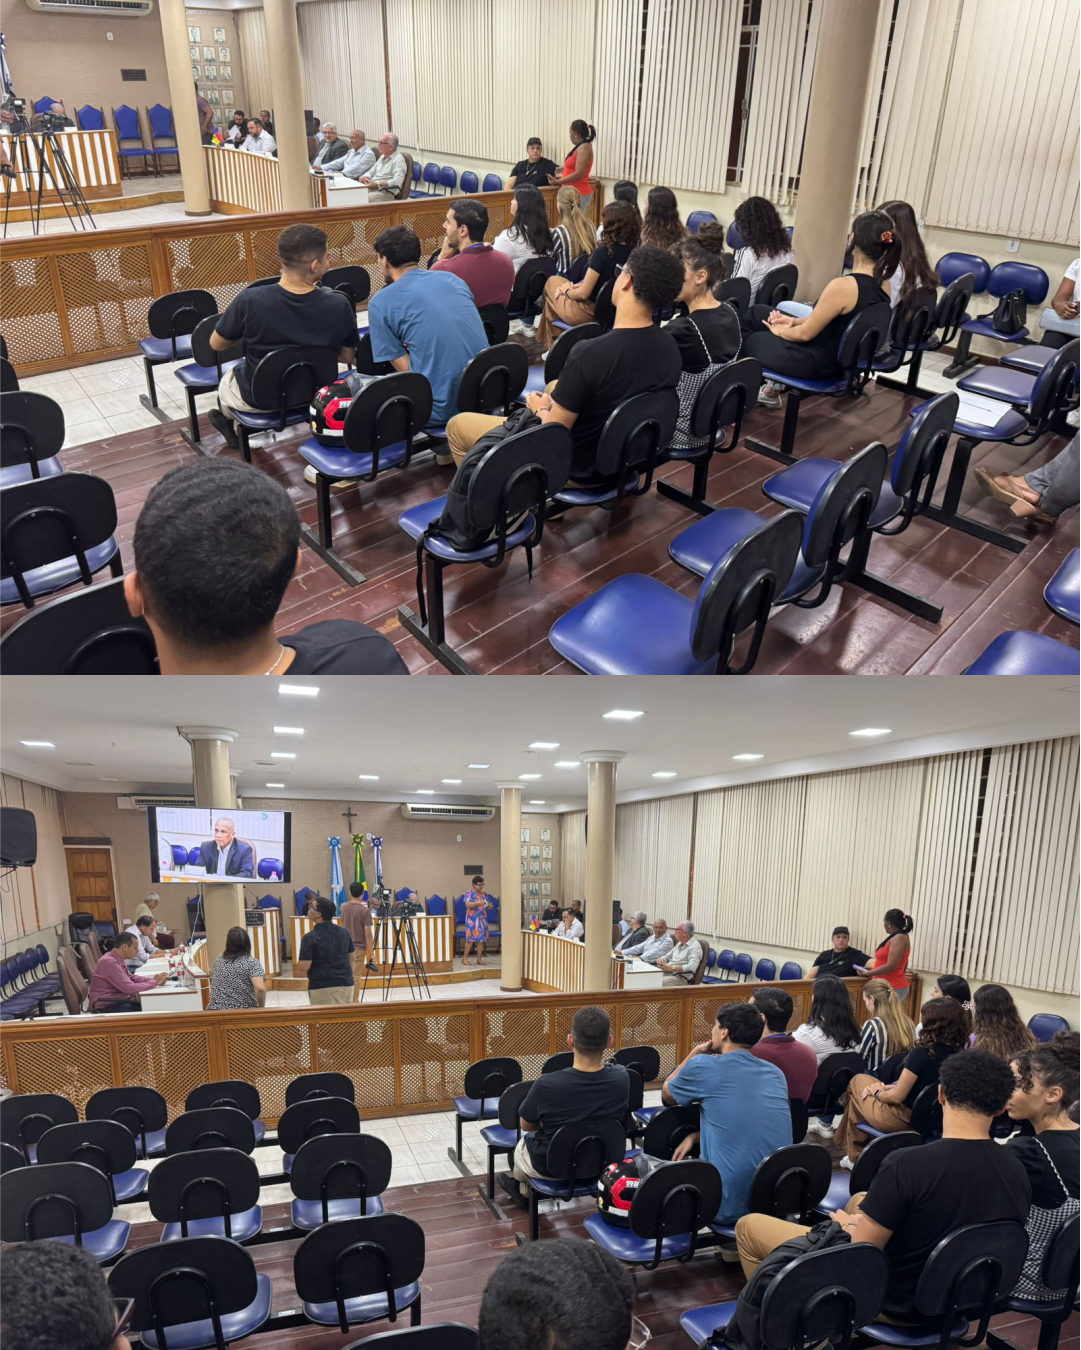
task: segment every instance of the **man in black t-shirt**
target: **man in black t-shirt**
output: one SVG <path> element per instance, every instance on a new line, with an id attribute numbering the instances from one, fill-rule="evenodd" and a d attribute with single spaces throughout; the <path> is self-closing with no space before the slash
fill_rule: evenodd
<path id="1" fill-rule="evenodd" d="M 820 953 L 808 974 L 808 978 L 814 980 L 819 974 L 829 974 L 842 978 L 858 974 L 857 967 L 866 967 L 870 957 L 851 946 L 849 929 L 844 926 L 838 926 L 832 932 L 832 948 Z"/>
<path id="2" fill-rule="evenodd" d="M 918 1323 L 914 1300 L 918 1280 L 932 1251 L 945 1236 L 966 1225 L 999 1222 L 1025 1224 L 1031 1200 L 1030 1184 L 1022 1162 L 988 1136 L 993 1119 L 1003 1110 L 1015 1087 L 1012 1070 L 999 1058 L 987 1052 L 974 1050 L 951 1055 L 940 1067 L 939 1099 L 943 1107 L 943 1139 L 887 1155 L 867 1191 L 830 1216 L 844 1227 L 853 1242 L 870 1242 L 884 1250 L 891 1270 L 882 1314 L 895 1322 Z M 736 1235 L 742 1266 L 748 1279 L 768 1252 L 809 1229 L 764 1215 L 752 1214 L 737 1220 Z"/>
<path id="3" fill-rule="evenodd" d="M 333 901 L 320 896 L 315 902 L 319 918 L 312 930 L 302 937 L 298 958 L 300 962 L 309 962 L 308 979 L 309 1002 L 313 1005 L 353 1002 L 354 976 L 352 956 L 355 949 L 352 939 L 344 927 L 335 924 L 336 908 Z"/>
<path id="4" fill-rule="evenodd" d="M 507 183 L 508 190 L 527 184 L 540 188 L 550 186 L 549 176 L 557 174 L 557 167 L 554 162 L 542 155 L 542 141 L 537 137 L 532 137 L 527 142 L 527 158 L 515 165 Z"/>
<path id="5" fill-rule="evenodd" d="M 280 639 L 275 633 L 275 619 L 292 576 L 301 562 L 299 517 L 287 491 L 274 479 L 242 461 L 220 458 L 189 463 L 169 472 L 152 488 L 137 520 L 133 541 L 136 569 L 124 579 L 125 598 L 132 615 L 145 618 L 155 641 L 160 674 L 408 674 L 406 666 L 389 640 L 364 624 L 341 619 L 318 622 Z"/>
<path id="6" fill-rule="evenodd" d="M 219 409 L 209 412 L 209 420 L 233 449 L 240 445 L 231 411 L 261 411 L 252 403 L 252 377 L 261 358 L 287 345 L 327 347 L 341 363 L 352 363 L 358 341 L 355 310 L 344 294 L 317 285 L 329 265 L 326 233 L 313 225 L 297 224 L 283 229 L 276 244 L 282 273 L 277 285 L 250 286 L 241 291 L 218 321 L 209 343 L 218 352 L 243 339 L 245 359 L 225 372 L 218 390 Z"/>
<path id="7" fill-rule="evenodd" d="M 574 1053 L 573 1067 L 538 1077 L 520 1106 L 520 1123 L 523 1134 L 514 1152 L 513 1171 L 500 1175 L 500 1184 L 514 1202 L 524 1209 L 528 1192 L 525 1178 L 550 1176 L 546 1164 L 548 1146 L 557 1131 L 564 1126 L 600 1118 L 623 1121 L 629 1108 L 629 1074 L 621 1065 L 603 1063 L 604 1052 L 612 1043 L 609 1017 L 601 1008 L 589 1007 L 579 1009 L 573 1016 L 568 1042 Z"/>

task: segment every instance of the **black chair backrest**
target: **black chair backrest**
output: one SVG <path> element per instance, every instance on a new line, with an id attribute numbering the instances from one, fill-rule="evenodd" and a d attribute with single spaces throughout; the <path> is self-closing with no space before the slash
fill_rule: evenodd
<path id="1" fill-rule="evenodd" d="M 0 1174 L 29 1165 L 21 1150 L 14 1145 L 6 1142 L 0 1142 Z"/>
<path id="2" fill-rule="evenodd" d="M 614 279 L 605 282 L 597 288 L 594 298 L 594 321 L 600 325 L 603 330 L 607 331 L 613 326 L 615 318 L 615 310 L 612 298 L 614 286 Z"/>
<path id="3" fill-rule="evenodd" d="M 354 310 L 369 297 L 371 290 L 371 277 L 366 269 L 358 265 L 345 265 L 330 269 L 321 278 L 321 287 L 342 292 L 350 302 Z"/>
<path id="4" fill-rule="evenodd" d="M 918 492 L 928 477 L 936 473 L 952 432 L 959 405 L 959 397 L 956 392 L 948 391 L 936 396 L 927 402 L 918 415 L 912 419 L 895 454 L 891 470 L 891 487 L 900 496 L 905 497 L 911 492 Z"/>
<path id="5" fill-rule="evenodd" d="M 5 468 L 29 463 L 33 478 L 39 477 L 38 466 L 41 461 L 56 455 L 62 449 L 65 433 L 65 420 L 62 405 L 44 393 L 17 389 L 0 399 L 0 466 Z"/>
<path id="6" fill-rule="evenodd" d="M 395 373 L 393 365 L 389 362 L 376 362 L 372 355 L 372 345 L 370 332 L 365 332 L 359 340 L 354 359 L 354 366 L 357 371 L 363 374 L 376 375 L 385 375 Z"/>
<path id="7" fill-rule="evenodd" d="M 880 1065 L 877 1074 L 881 1081 L 888 1084 L 896 1083 L 910 1050 L 901 1050 L 887 1057 Z M 863 1073 L 863 1068 L 855 1070 Z"/>
<path id="8" fill-rule="evenodd" d="M 939 332 L 935 343 L 940 346 L 951 343 L 962 323 L 976 286 L 974 273 L 965 273 L 955 279 L 947 286 L 938 300 L 933 321 L 933 330 Z"/>
<path id="9" fill-rule="evenodd" d="M 215 1106 L 186 1111 L 171 1122 L 166 1131 L 166 1155 L 181 1154 L 208 1148 L 231 1148 L 250 1155 L 255 1146 L 254 1127 L 251 1119 L 237 1107 Z"/>
<path id="10" fill-rule="evenodd" d="M 512 1057 L 494 1057 L 475 1062 L 468 1067 L 464 1079 L 464 1095 L 475 1100 L 499 1098 L 505 1090 L 524 1079 L 520 1063 Z"/>
<path id="11" fill-rule="evenodd" d="M 396 1320 L 395 1290 L 417 1281 L 423 1272 L 425 1255 L 425 1235 L 420 1223 L 403 1215 L 387 1213 L 339 1220 L 324 1225 L 305 1236 L 294 1253 L 294 1286 L 299 1297 L 306 1302 L 337 1304 L 341 1331 L 348 1331 L 344 1300 L 373 1295 L 386 1295 L 390 1321 Z"/>
<path id="12" fill-rule="evenodd" d="M 379 472 L 378 459 L 381 449 L 404 442 L 409 446 L 415 436 L 425 428 L 431 420 L 432 406 L 432 390 L 427 378 L 416 372 L 395 373 L 374 377 L 354 398 L 347 412 L 343 428 L 343 440 L 347 448 L 357 454 L 372 454 L 372 478 Z"/>
<path id="13" fill-rule="evenodd" d="M 19 390 L 19 382 L 17 374 L 13 365 L 6 357 L 0 357 L 0 394 L 5 394 Z"/>
<path id="14" fill-rule="evenodd" d="M 807 1133 L 809 1114 L 806 1102 L 800 1098 L 789 1097 L 789 1105 L 792 1130 L 792 1142 L 797 1144 L 803 1141 Z"/>
<path id="15" fill-rule="evenodd" d="M 441 1322 L 391 1331 L 365 1338 L 366 1346 L 373 1347 L 377 1350 L 480 1350 L 479 1332 L 474 1328 L 461 1323 Z"/>
<path id="16" fill-rule="evenodd" d="M 285 1103 L 287 1107 L 304 1100 L 323 1097 L 338 1097 L 355 1103 L 355 1085 L 352 1079 L 343 1073 L 330 1071 L 311 1073 L 297 1076 L 286 1086 Z"/>
<path id="17" fill-rule="evenodd" d="M 922 1089 L 913 1105 L 910 1120 L 911 1129 L 925 1141 L 941 1135 L 943 1127 L 943 1108 L 938 1099 L 938 1084 L 930 1084 Z"/>
<path id="18" fill-rule="evenodd" d="M 551 256 L 526 260 L 516 274 L 508 306 L 509 311 L 515 313 L 528 313 L 536 307 L 543 293 L 547 278 L 555 274 L 556 264 Z"/>
<path id="19" fill-rule="evenodd" d="M 882 1249 L 868 1243 L 842 1245 L 805 1253 L 786 1265 L 768 1285 L 762 1303 L 760 1325 L 763 1344 L 772 1347 L 803 1347 L 826 1341 L 848 1347 L 854 1329 L 871 1324 L 882 1308 L 889 1277 L 889 1263 Z"/>
<path id="20" fill-rule="evenodd" d="M 722 1197 L 722 1184 L 719 1172 L 713 1164 L 699 1160 L 686 1160 L 656 1169 L 643 1179 L 635 1193 L 628 1216 L 629 1228 L 639 1237 L 650 1238 L 697 1232 L 698 1228 L 712 1221 L 720 1208 Z"/>
<path id="21" fill-rule="evenodd" d="M 498 1124 L 505 1129 L 513 1129 L 520 1134 L 520 1108 L 533 1084 L 532 1080 L 515 1083 L 505 1089 L 499 1097 L 498 1108 Z"/>
<path id="22" fill-rule="evenodd" d="M 114 534 L 117 524 L 116 503 L 112 488 L 106 480 L 87 474 L 66 474 L 12 485 L 2 493 L 3 518 L 0 524 L 0 576 L 14 578 L 24 605 L 30 601 L 23 574 L 36 568 L 74 556 L 79 560 L 80 572 L 84 584 L 91 585 L 92 577 L 86 558 L 87 552 L 104 543 Z"/>
<path id="23" fill-rule="evenodd" d="M 36 1144 L 47 1131 L 55 1126 L 78 1121 L 78 1112 L 74 1104 L 63 1095 L 52 1093 L 14 1094 L 0 1101 L 0 1140 L 17 1148 L 28 1164 L 30 1160 L 26 1151 L 29 1146 Z"/>
<path id="24" fill-rule="evenodd" d="M 287 1108 L 278 1121 L 278 1141 L 285 1153 L 296 1154 L 304 1143 L 312 1137 L 329 1134 L 360 1133 L 359 1113 L 354 1103 L 341 1097 L 324 1097 L 300 1101 Z"/>
<path id="25" fill-rule="evenodd" d="M 865 1072 L 866 1067 L 861 1057 L 855 1050 L 828 1054 L 819 1064 L 817 1076 L 808 1099 L 811 1108 L 825 1115 L 829 1109 L 839 1110 L 849 1083 L 856 1074 Z"/>
<path id="26" fill-rule="evenodd" d="M 761 366 L 757 360 L 748 357 L 736 361 L 715 372 L 699 390 L 691 413 L 690 432 L 696 438 L 709 437 L 712 449 L 720 445 L 722 429 L 732 428 L 731 438 L 724 438 L 728 445 L 735 446 L 740 439 L 743 419 L 748 409 L 755 407 L 762 381 Z"/>
<path id="27" fill-rule="evenodd" d="M 220 351 L 213 348 L 210 344 L 210 337 L 216 330 L 217 324 L 221 316 L 215 313 L 200 320 L 192 332 L 191 337 L 192 356 L 196 363 L 207 368 L 217 367 L 220 373 L 222 365 L 230 361 L 240 359 L 244 353 L 244 344 L 242 340 L 231 343 L 229 347 Z"/>
<path id="28" fill-rule="evenodd" d="M 559 376 L 571 351 L 579 343 L 602 335 L 604 331 L 598 323 L 593 322 L 576 326 L 562 332 L 553 344 L 547 356 L 544 366 L 545 381 L 550 382 Z"/>
<path id="29" fill-rule="evenodd" d="M 748 1211 L 769 1214 L 775 1217 L 800 1216 L 824 1197 L 832 1180 L 832 1167 L 829 1153 L 818 1144 L 798 1143 L 775 1150 L 759 1164 L 754 1174 L 748 1194 Z"/>
<path id="30" fill-rule="evenodd" d="M 462 375 L 457 402 L 459 412 L 470 412 L 509 415 L 513 403 L 525 386 L 529 370 L 529 358 L 521 345 L 504 341 L 491 345 L 471 358 Z"/>
<path id="31" fill-rule="evenodd" d="M 25 614 L 0 641 L 0 670 L 6 674 L 157 675 L 158 663 L 153 635 L 145 619 L 131 616 L 124 597 L 122 576 L 60 597 Z"/>
<path id="32" fill-rule="evenodd" d="M 693 1105 L 665 1107 L 650 1118 L 642 1140 L 642 1150 L 648 1156 L 670 1161 L 676 1148 L 687 1135 L 700 1131 L 700 1108 L 697 1103 Z"/>
<path id="33" fill-rule="evenodd" d="M 1052 1290 L 1063 1289 L 1067 1291 L 1067 1298 L 1063 1301 L 1066 1309 L 1071 1308 L 1076 1299 L 1079 1279 L 1079 1229 L 1081 1225 L 1081 1216 L 1075 1214 L 1054 1234 L 1046 1247 L 1041 1269 L 1041 1278 L 1046 1288 Z"/>
<path id="34" fill-rule="evenodd" d="M 638 1075 L 646 1083 L 654 1082 L 660 1075 L 660 1053 L 653 1045 L 637 1045 L 623 1048 L 614 1052 L 611 1058 L 611 1062 L 619 1064 Z"/>
<path id="35" fill-rule="evenodd" d="M 798 559 L 804 519 L 795 511 L 786 511 L 770 519 L 731 548 L 725 556 L 716 563 L 699 590 L 691 620 L 690 643 L 693 654 L 699 661 L 717 657 L 719 673 L 729 672 L 735 640 L 749 627 L 754 629 L 747 658 L 736 674 L 753 668 L 775 595 L 783 593 Z"/>
<path id="36" fill-rule="evenodd" d="M 594 463 L 595 473 L 606 478 L 633 472 L 645 473 L 648 479 L 671 442 L 679 412 L 679 400 L 674 390 L 657 390 L 634 395 L 617 406 L 608 418 L 598 441 Z"/>
<path id="37" fill-rule="evenodd" d="M 141 1086 L 104 1088 L 93 1095 L 86 1104 L 85 1119 L 114 1119 L 124 1125 L 141 1143 L 145 1143 L 145 1134 L 166 1128 L 168 1108 L 164 1097 L 154 1089 Z"/>
<path id="38" fill-rule="evenodd" d="M 257 1120 L 261 1113 L 261 1100 L 257 1087 L 243 1080 L 223 1080 L 199 1085 L 188 1094 L 184 1108 L 186 1112 L 216 1106 L 231 1106 L 241 1111 L 253 1121 Z"/>
<path id="39" fill-rule="evenodd" d="M 478 307 L 478 312 L 490 346 L 505 343 L 509 333 L 509 315 L 506 307 L 498 304 L 492 304 Z"/>
<path id="40" fill-rule="evenodd" d="M 932 287 L 917 288 L 907 305 L 899 303 L 892 309 L 888 335 L 889 346 L 902 352 L 918 349 L 929 337 L 935 326 L 936 292 Z"/>
<path id="41" fill-rule="evenodd" d="M 134 1136 L 116 1121 L 97 1120 L 93 1121 L 79 1121 L 55 1126 L 46 1132 L 38 1143 L 37 1164 L 73 1161 L 88 1163 L 110 1177 L 135 1166 L 136 1152 Z"/>
<path id="42" fill-rule="evenodd" d="M 131 1328 L 132 1332 L 159 1331 L 159 1343 L 173 1344 L 168 1331 L 197 1321 L 216 1322 L 215 1330 L 221 1335 L 220 1319 L 248 1308 L 256 1299 L 258 1287 L 255 1265 L 251 1253 L 234 1241 L 218 1236 L 182 1238 L 171 1242 L 145 1246 L 125 1254 L 108 1273 L 108 1285 L 113 1296 L 135 1300 Z M 217 1344 L 226 1344 L 222 1336 Z"/>
<path id="43" fill-rule="evenodd" d="M 1028 1249 L 1028 1235 L 1023 1224 L 1009 1222 L 966 1225 L 956 1229 L 940 1241 L 926 1260 L 914 1296 L 915 1309 L 925 1317 L 955 1316 L 959 1313 L 980 1324 L 974 1344 L 982 1342 L 995 1301 L 1009 1293 L 1019 1278 Z"/>
<path id="44" fill-rule="evenodd" d="M 90 912 L 78 911 L 70 913 L 68 921 L 69 933 L 72 942 L 88 942 L 90 934 L 93 930 L 94 917 Z"/>
<path id="45" fill-rule="evenodd" d="M 112 1218 L 113 1196 L 110 1180 L 97 1168 L 86 1163 L 66 1161 L 25 1167 L 4 1173 L 0 1178 L 0 1241 L 11 1242 L 41 1239 L 75 1234 L 79 1240 L 82 1234 L 102 1227 Z"/>
<path id="46" fill-rule="evenodd" d="M 548 1172 L 551 1177 L 574 1183 L 598 1177 L 609 1164 L 620 1161 L 624 1155 L 626 1146 L 625 1122 L 611 1119 L 595 1119 L 564 1126 L 556 1131 L 549 1144 L 546 1161 Z"/>
<path id="47" fill-rule="evenodd" d="M 279 349 L 268 354 L 259 361 L 251 378 L 252 406 L 284 415 L 289 411 L 308 408 L 316 392 L 322 387 L 333 382 L 338 375 L 338 365 L 335 353 L 324 347 L 312 346 L 293 346 Z"/>
<path id="48" fill-rule="evenodd" d="M 749 312 L 752 303 L 750 279 L 744 277 L 726 279 L 714 288 L 714 294 L 723 302 L 732 306 L 741 317 Z"/>
<path id="49" fill-rule="evenodd" d="M 1031 395 L 1028 416 L 1038 429 L 1046 429 L 1052 419 L 1068 405 L 1077 392 L 1079 361 L 1081 357 L 1081 341 L 1074 339 L 1058 350 L 1038 375 Z"/>
<path id="50" fill-rule="evenodd" d="M 922 1140 L 919 1134 L 911 1130 L 875 1137 L 861 1150 L 852 1170 L 850 1193 L 854 1195 L 867 1190 L 871 1182 L 887 1156 L 894 1152 L 920 1144 Z"/>
<path id="51" fill-rule="evenodd" d="M 541 1075 L 560 1071 L 573 1067 L 574 1052 L 569 1050 L 556 1053 L 546 1059 L 541 1068 Z"/>
<path id="52" fill-rule="evenodd" d="M 201 319 L 218 314 L 217 300 L 208 290 L 192 289 L 168 294 L 155 300 L 148 310 L 147 325 L 152 336 L 159 339 L 170 339 L 172 344 L 172 360 L 177 360 L 176 338 L 191 334 Z"/>
<path id="53" fill-rule="evenodd" d="M 756 303 L 775 307 L 785 301 L 792 299 L 798 283 L 798 267 L 794 264 L 786 264 L 769 271 L 760 283 L 756 296 Z"/>
<path id="54" fill-rule="evenodd" d="M 848 378 L 848 392 L 856 393 L 866 384 L 873 372 L 874 363 L 880 351 L 885 347 L 892 313 L 884 297 L 883 302 L 867 307 L 852 318 L 843 332 L 838 347 L 838 364 L 840 369 Z"/>
<path id="55" fill-rule="evenodd" d="M 478 466 L 469 484 L 467 499 L 467 514 L 471 528 L 479 531 L 496 531 L 500 547 L 493 564 L 501 561 L 507 521 L 526 511 L 533 511 L 538 525 L 532 541 L 538 542 L 543 525 L 543 506 L 547 498 L 562 489 L 570 474 L 573 441 L 567 428 L 553 423 L 534 427 L 509 437 L 491 449 Z"/>
<path id="56" fill-rule="evenodd" d="M 192 1221 L 214 1217 L 227 1217 L 227 1236 L 232 1216 L 249 1210 L 259 1203 L 260 1177 L 257 1164 L 249 1155 L 231 1147 L 211 1147 L 192 1153 L 174 1154 L 159 1161 L 150 1173 L 147 1198 L 152 1215 L 161 1222 L 182 1224 L 182 1236 L 187 1236 L 187 1224 Z"/>
<path id="57" fill-rule="evenodd" d="M 386 1142 L 373 1135 L 343 1133 L 315 1136 L 303 1143 L 296 1154 L 290 1174 L 290 1183 L 295 1197 L 305 1200 L 321 1200 L 323 1204 L 323 1222 L 328 1221 L 327 1204 L 330 1200 L 361 1197 L 364 1202 L 383 1193 L 389 1184 L 392 1171 L 392 1153 Z"/>
<path id="58" fill-rule="evenodd" d="M 821 489 L 812 506 L 804 533 L 803 558 L 810 568 L 828 564 L 832 568 L 838 567 L 839 555 L 845 546 L 864 530 L 880 494 L 888 460 L 886 449 L 881 442 L 874 442 L 845 462 L 838 473 Z"/>

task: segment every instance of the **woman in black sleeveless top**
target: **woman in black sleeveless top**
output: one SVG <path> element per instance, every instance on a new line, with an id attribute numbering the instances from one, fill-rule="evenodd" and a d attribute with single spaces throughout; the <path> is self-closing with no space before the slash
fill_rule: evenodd
<path id="1" fill-rule="evenodd" d="M 863 212 L 853 223 L 851 245 L 854 257 L 853 272 L 829 282 L 809 316 L 796 318 L 759 304 L 751 308 L 749 334 L 744 344 L 743 353 L 757 359 L 764 369 L 801 379 L 826 379 L 839 374 L 837 355 L 841 337 L 853 316 L 875 305 L 885 305 L 884 322 L 888 327 L 890 294 L 889 280 L 900 260 L 900 244 L 894 236 L 892 219 L 883 212 Z"/>

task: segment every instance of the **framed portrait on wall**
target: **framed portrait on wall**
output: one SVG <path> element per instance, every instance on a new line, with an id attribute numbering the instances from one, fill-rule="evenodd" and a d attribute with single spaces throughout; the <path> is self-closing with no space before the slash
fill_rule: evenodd
<path id="1" fill-rule="evenodd" d="M 218 60 L 221 62 L 231 62 L 231 52 L 229 46 L 220 46 L 218 49 Z"/>
<path id="2" fill-rule="evenodd" d="M 193 63 L 201 61 L 201 49 L 199 45 L 192 44 L 189 49 L 190 58 Z"/>
<path id="3" fill-rule="evenodd" d="M 540 865 L 539 860 L 531 859 L 529 863 L 529 875 L 540 875 Z"/>
<path id="4" fill-rule="evenodd" d="M 219 64 L 219 79 L 226 82 L 231 81 L 233 77 L 230 64 Z"/>
<path id="5" fill-rule="evenodd" d="M 207 100 L 213 108 L 220 106 L 220 100 L 219 91 L 216 89 L 209 89 L 207 95 Z"/>
<path id="6" fill-rule="evenodd" d="M 201 29 L 197 26 L 188 26 L 188 32 L 189 42 L 193 44 L 197 44 L 201 42 Z"/>
<path id="7" fill-rule="evenodd" d="M 541 850 L 541 856 L 546 859 L 551 859 L 553 855 L 552 845 L 544 845 Z"/>
<path id="8" fill-rule="evenodd" d="M 214 27 L 213 34 L 215 42 L 222 43 L 226 41 L 226 30 L 221 27 Z"/>
<path id="9" fill-rule="evenodd" d="M 542 828 L 540 832 L 540 838 L 542 843 L 548 843 L 551 839 L 551 832 L 550 828 Z"/>
<path id="10" fill-rule="evenodd" d="M 527 871 L 528 865 L 526 861 L 522 859 L 520 866 L 520 871 L 522 876 L 527 875 Z"/>
<path id="11" fill-rule="evenodd" d="M 202 51 L 203 61 L 216 62 L 216 51 L 214 47 L 209 45 L 204 45 Z"/>
<path id="12" fill-rule="evenodd" d="M 541 862 L 541 875 L 552 875 L 552 865 L 551 861 L 546 860 Z"/>
<path id="13" fill-rule="evenodd" d="M 193 64 L 192 68 L 193 80 L 197 83 L 202 79 L 201 66 L 197 64 Z"/>
<path id="14" fill-rule="evenodd" d="M 520 850 L 520 855 L 523 859 L 528 857 L 528 845 L 522 844 Z"/>
<path id="15" fill-rule="evenodd" d="M 532 898 L 538 897 L 539 893 L 539 885 L 536 883 L 529 883 L 529 896 Z"/>
<path id="16" fill-rule="evenodd" d="M 232 104 L 234 101 L 234 91 L 230 88 L 223 88 L 221 91 L 221 97 L 223 104 Z M 230 117 L 233 115 L 230 111 Z"/>
<path id="17" fill-rule="evenodd" d="M 552 886 L 551 882 L 545 881 L 540 882 L 541 896 L 550 897 L 552 892 Z"/>
<path id="18" fill-rule="evenodd" d="M 541 854 L 540 845 L 531 845 L 530 847 L 529 854 L 531 858 L 539 858 Z"/>
<path id="19" fill-rule="evenodd" d="M 520 832 L 520 841 L 527 844 L 530 842 L 530 832 L 529 828 L 522 828 Z"/>
<path id="20" fill-rule="evenodd" d="M 222 108 L 222 116 L 227 123 L 233 120 L 235 109 L 231 106 Z"/>
<path id="21" fill-rule="evenodd" d="M 218 77 L 217 68 L 215 64 L 208 64 L 204 66 L 204 78 L 208 81 L 217 81 Z"/>

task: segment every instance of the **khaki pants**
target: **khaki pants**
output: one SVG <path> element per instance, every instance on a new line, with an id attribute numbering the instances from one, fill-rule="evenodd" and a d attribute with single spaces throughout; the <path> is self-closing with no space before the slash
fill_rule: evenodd
<path id="1" fill-rule="evenodd" d="M 557 294 L 572 284 L 564 277 L 556 275 L 549 278 L 545 286 L 541 316 L 535 331 L 536 338 L 542 348 L 548 350 L 554 342 L 557 332 L 552 325 L 556 319 L 572 326 L 578 326 L 592 321 L 594 317 L 594 304 L 592 300 L 575 300 Z"/>
<path id="2" fill-rule="evenodd" d="M 867 1087 L 877 1090 L 884 1086 L 880 1080 L 869 1074 L 859 1074 L 852 1079 L 848 1087 L 844 1111 L 834 1135 L 834 1143 L 854 1161 L 871 1138 L 856 1127 L 862 1120 L 877 1129 L 888 1133 L 899 1132 L 908 1128 L 911 1118 L 911 1110 L 907 1106 L 882 1102 L 872 1097 L 860 1102 L 860 1093 Z"/>
<path id="3" fill-rule="evenodd" d="M 662 981 L 662 986 L 673 987 L 683 987 L 690 983 L 689 979 L 681 975 L 674 973 L 664 974 Z"/>
<path id="4" fill-rule="evenodd" d="M 753 1213 L 742 1216 L 735 1225 L 736 1238 L 740 1261 L 745 1277 L 749 1280 L 760 1263 L 768 1254 L 784 1243 L 811 1231 L 808 1226 L 793 1223 L 764 1214 Z M 866 1191 L 851 1198 L 846 1208 L 847 1214 L 857 1213 Z"/>
<path id="5" fill-rule="evenodd" d="M 495 416 L 471 413 L 459 413 L 450 419 L 446 427 L 448 444 L 456 467 L 460 464 L 481 437 L 496 427 L 501 425 L 505 419 Z M 556 387 L 557 381 L 553 380 L 546 385 L 545 392 L 551 394 Z"/>
<path id="6" fill-rule="evenodd" d="M 258 412 L 262 410 L 256 408 L 245 401 L 238 385 L 235 366 L 224 373 L 218 388 L 218 402 L 222 412 L 230 418 L 233 411 Z M 236 428 L 235 418 L 231 418 Z"/>
<path id="7" fill-rule="evenodd" d="M 354 985 L 313 989 L 309 989 L 309 1000 L 311 1005 L 347 1004 L 353 1002 L 354 992 Z"/>
<path id="8" fill-rule="evenodd" d="M 531 1177 L 544 1177 L 545 1174 L 539 1171 L 532 1162 L 532 1158 L 527 1146 L 526 1138 L 524 1135 L 517 1143 L 513 1157 L 512 1173 L 519 1182 L 524 1183 L 526 1178 Z M 528 1187 L 524 1184 L 519 1187 L 523 1196 L 528 1196 Z"/>
<path id="9" fill-rule="evenodd" d="M 369 189 L 368 198 L 369 203 L 374 202 L 388 202 L 398 200 L 398 194 L 397 190 L 382 189 Z"/>

